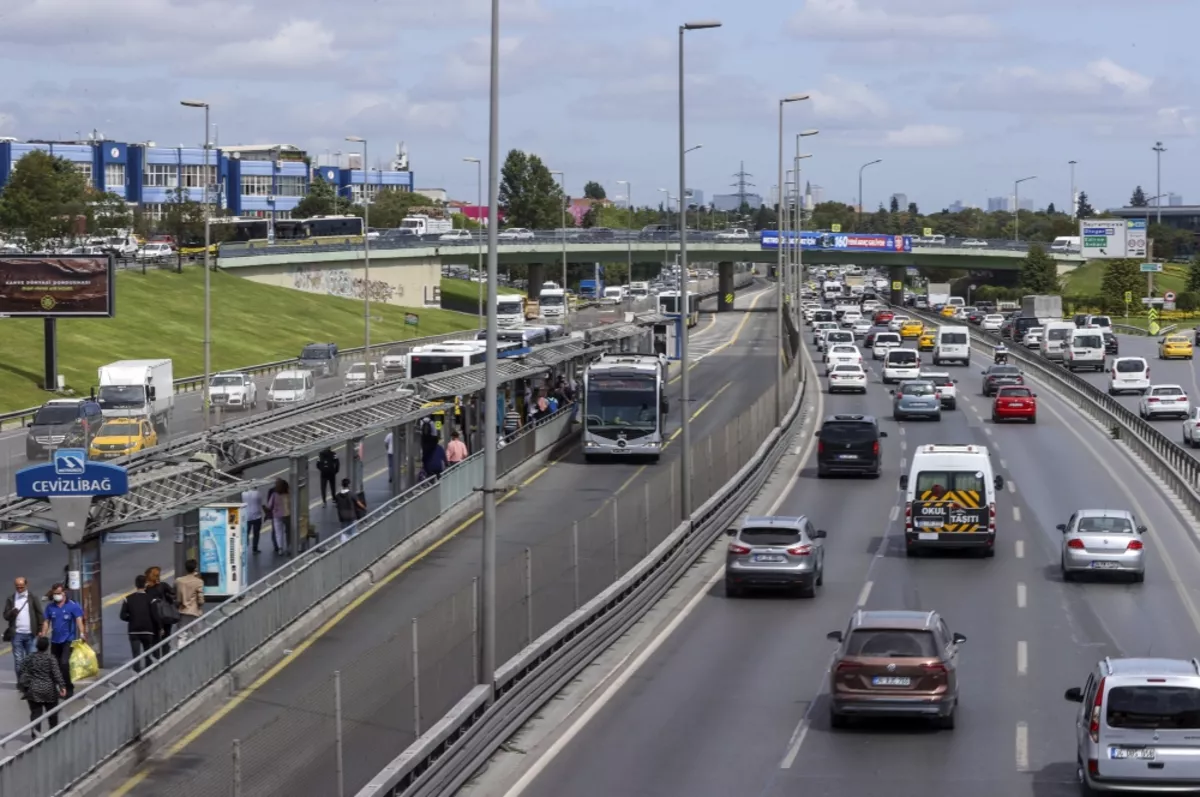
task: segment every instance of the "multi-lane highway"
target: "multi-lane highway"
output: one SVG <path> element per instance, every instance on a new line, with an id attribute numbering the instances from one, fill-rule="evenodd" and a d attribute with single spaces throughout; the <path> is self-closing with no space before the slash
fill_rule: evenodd
<path id="1" fill-rule="evenodd" d="M 109 794 L 216 793 L 229 783 L 229 741 L 243 739 L 243 772 L 256 771 L 247 793 L 334 793 L 333 735 L 314 732 L 297 741 L 282 730 L 303 723 L 299 715 L 313 709 L 314 696 L 328 693 L 331 672 L 341 670 L 345 680 L 367 677 L 378 669 L 380 682 L 373 686 L 370 705 L 346 707 L 353 717 L 347 728 L 347 792 L 356 790 L 413 740 L 411 695 L 388 680 L 388 672 L 401 666 L 387 661 L 388 638 L 407 633 L 411 618 L 466 588 L 479 571 L 481 523 L 476 516 L 452 531 L 451 538 L 419 554 L 394 580 L 384 583 L 283 661 L 249 691 L 201 723 L 169 756 L 129 781 L 119 779 L 104 785 Z M 775 322 L 773 313 L 736 312 L 704 317 L 692 335 L 692 438 L 699 441 L 741 413 L 770 387 L 774 380 Z M 614 496 L 636 485 L 644 466 L 629 463 L 585 464 L 575 448 L 527 480 L 499 504 L 498 555 L 502 563 L 533 546 L 569 532 L 572 521 L 584 521 Z M 676 376 L 667 392 L 673 409 L 666 433 L 672 441 L 660 462 L 644 468 L 669 469 L 678 456 L 679 381 Z M 766 309 L 772 302 L 774 287 L 750 287 L 737 301 L 738 308 Z M 509 643 L 518 638 L 518 627 L 499 628 L 500 658 L 516 652 Z M 564 617 L 572 607 L 562 604 L 557 612 Z M 552 620 L 548 611 L 538 622 L 543 626 Z M 346 695 L 358 689 L 347 682 Z M 451 702 L 462 695 L 446 693 Z"/>
<path id="2" fill-rule="evenodd" d="M 563 743 L 530 751 L 525 780 L 505 797 L 607 797 L 614 795 L 715 797 L 733 794 L 823 797 L 885 793 L 893 797 L 1047 797 L 1076 794 L 1075 705 L 1063 700 L 1064 689 L 1082 684 L 1097 660 L 1107 655 L 1194 656 L 1200 647 L 1200 589 L 1191 576 L 1200 566 L 1194 533 L 1120 445 L 1043 388 L 1037 425 L 991 423 L 989 402 L 979 394 L 979 369 L 987 364 L 977 358 L 973 368 L 959 368 L 959 409 L 945 413 L 941 422 L 894 422 L 876 363 L 867 396 L 822 395 L 820 413 L 869 413 L 882 419 L 885 471 L 881 480 L 817 479 L 812 459 L 801 459 L 793 486 L 775 503 L 775 514 L 808 516 L 828 534 L 825 585 L 813 601 L 771 594 L 737 600 L 726 599 L 720 586 L 723 541 L 705 557 L 712 576 L 681 612 L 681 621 L 637 671 L 594 696 L 590 709 L 560 726 Z M 855 608 L 939 610 L 954 630 L 968 636 L 960 657 L 961 703 L 955 730 L 936 730 L 905 722 L 877 722 L 835 731 L 829 727 L 827 671 L 834 648 L 825 633 L 843 629 Z M 1007 484 L 998 497 L 998 554 L 992 559 L 948 555 L 906 558 L 899 478 L 916 447 L 933 443 L 986 444 Z M 1148 573 L 1145 583 L 1063 583 L 1059 574 L 1061 535 L 1054 527 L 1085 507 L 1128 508 L 1147 526 Z M 797 446 L 811 447 L 811 434 L 801 434 Z"/>

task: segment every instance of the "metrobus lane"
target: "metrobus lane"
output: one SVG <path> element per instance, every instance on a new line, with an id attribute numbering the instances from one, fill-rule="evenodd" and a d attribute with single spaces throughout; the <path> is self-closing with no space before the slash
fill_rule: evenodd
<path id="1" fill-rule="evenodd" d="M 154 762 L 131 779 L 119 778 L 103 785 L 114 795 L 158 793 L 186 782 L 219 793 L 229 782 L 229 738 L 256 741 L 242 748 L 271 770 L 275 793 L 335 793 L 334 736 L 306 739 L 303 745 L 291 744 L 285 734 L 274 743 L 263 736 L 298 713 L 309 695 L 325 687 L 333 671 L 360 672 L 364 653 L 386 647 L 389 638 L 411 634 L 412 618 L 465 589 L 479 573 L 482 527 L 478 514 L 454 528 L 444 540 L 431 545 L 374 588 L 346 612 L 322 628 L 263 677 L 194 728 L 159 761 Z M 638 482 L 641 467 L 630 463 L 585 464 L 576 446 L 500 499 L 497 522 L 497 552 L 500 565 L 507 565 L 527 548 L 569 536 L 573 521 L 583 521 L 615 495 Z M 737 398 L 743 393 L 757 397 L 774 383 L 774 346 L 759 345 L 773 334 L 775 317 L 767 313 L 734 313 L 719 325 L 737 324 L 726 349 L 697 362 L 691 374 L 691 391 L 701 401 L 692 411 L 694 441 L 720 429 L 749 406 Z M 346 788 L 356 790 L 412 742 L 412 707 L 402 685 L 379 684 L 370 708 L 355 710 L 357 721 L 346 729 L 345 745 L 355 753 L 346 759 Z M 648 472 L 666 472 L 678 458 L 680 447 L 677 441 L 666 449 L 660 462 L 645 466 Z M 522 629 L 504 624 L 498 630 L 499 648 L 506 648 Z M 678 380 L 667 389 L 673 407 L 678 407 Z M 557 608 L 562 616 L 570 611 L 570 592 Z M 678 428 L 678 409 L 669 418 L 668 431 Z"/>

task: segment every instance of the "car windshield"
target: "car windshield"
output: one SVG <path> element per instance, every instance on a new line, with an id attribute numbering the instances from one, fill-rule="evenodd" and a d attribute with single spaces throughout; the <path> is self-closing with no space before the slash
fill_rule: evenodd
<path id="1" fill-rule="evenodd" d="M 1078 521 L 1078 531 L 1083 532 L 1106 533 L 1126 533 L 1131 534 L 1135 531 L 1129 518 L 1117 516 L 1085 516 Z"/>
<path id="2" fill-rule="evenodd" d="M 331 352 L 329 348 L 324 346 L 306 346 L 301 353 L 300 359 L 310 360 L 315 359 L 326 359 L 331 357 Z"/>
<path id="3" fill-rule="evenodd" d="M 1020 372 L 1018 368 L 1014 366 L 993 366 L 989 371 L 989 376 L 1008 377 L 1019 375 Z"/>
<path id="4" fill-rule="evenodd" d="M 1181 387 L 1174 386 L 1170 386 L 1168 387 L 1156 387 L 1151 390 L 1153 396 L 1180 396 L 1185 395 Z"/>
<path id="5" fill-rule="evenodd" d="M 934 386 L 926 382 L 903 383 L 899 392 L 898 390 L 898 395 L 902 394 L 906 396 L 924 396 L 933 395 L 935 392 Z"/>
<path id="6" fill-rule="evenodd" d="M 908 350 L 895 350 L 888 353 L 888 363 L 894 365 L 910 365 L 918 362 L 918 358 L 916 352 Z"/>
<path id="7" fill-rule="evenodd" d="M 847 373 L 862 374 L 863 370 L 857 365 L 839 365 L 834 370 L 835 373 Z"/>
<path id="8" fill-rule="evenodd" d="M 855 347 L 848 345 L 838 345 L 831 348 L 831 353 L 838 354 L 853 354 L 857 353 Z"/>
<path id="9" fill-rule="evenodd" d="M 891 343 L 900 344 L 900 337 L 895 333 L 888 333 L 886 334 L 880 334 L 875 338 L 876 345 Z"/>
<path id="10" fill-rule="evenodd" d="M 79 409 L 73 405 L 53 405 L 40 408 L 34 418 L 33 425 L 55 425 L 72 423 L 80 417 Z"/>
<path id="11" fill-rule="evenodd" d="M 801 540 L 802 536 L 798 530 L 783 528 L 761 528 L 749 527 L 742 530 L 739 536 L 742 540 L 758 546 L 776 546 L 791 545 Z"/>
<path id="12" fill-rule="evenodd" d="M 141 385 L 102 385 L 97 392 L 97 399 L 103 404 L 110 405 L 125 405 L 134 406 L 144 404 L 146 399 L 145 387 Z"/>
<path id="13" fill-rule="evenodd" d="M 1168 729 L 1189 730 L 1200 729 L 1200 689 L 1180 686 L 1154 685 L 1137 685 L 1133 686 L 1115 686 L 1108 692 L 1106 720 L 1110 728 L 1148 729 Z"/>
<path id="14" fill-rule="evenodd" d="M 1102 327 L 1111 327 L 1111 318 L 1107 316 L 1094 316 L 1092 319 L 1092 323 Z"/>
<path id="15" fill-rule="evenodd" d="M 1040 327 L 1033 327 L 1028 330 L 1026 334 L 1030 336 L 1040 336 L 1044 329 Z"/>
<path id="16" fill-rule="evenodd" d="M 273 387 L 274 391 L 296 391 L 304 389 L 304 380 L 299 378 L 282 378 L 274 380 Z"/>
<path id="17" fill-rule="evenodd" d="M 1009 398 L 1028 398 L 1032 397 L 1032 391 L 1028 388 L 1002 388 L 998 393 L 998 397 Z"/>
<path id="18" fill-rule="evenodd" d="M 967 333 L 963 332 L 948 332 L 942 334 L 940 338 L 940 342 L 945 345 L 967 345 Z"/>
<path id="19" fill-rule="evenodd" d="M 213 387 L 234 386 L 241 386 L 243 383 L 243 378 L 238 375 L 217 375 L 212 378 L 211 384 Z"/>
<path id="20" fill-rule="evenodd" d="M 1072 340 L 1073 347 L 1094 348 L 1100 348 L 1104 345 L 1101 335 L 1075 335 Z"/>
<path id="21" fill-rule="evenodd" d="M 1140 359 L 1119 360 L 1115 366 L 1117 371 L 1123 373 L 1131 373 L 1144 371 L 1146 367 L 1144 361 Z"/>
<path id="22" fill-rule="evenodd" d="M 973 491 L 981 494 L 985 492 L 984 476 L 980 471 L 922 471 L 917 475 L 915 491 L 918 496 L 930 491 L 935 499 L 948 491 Z"/>
<path id="23" fill-rule="evenodd" d="M 1175 344 L 1187 344 L 1188 340 L 1186 337 L 1177 335 L 1166 338 L 1166 343 Z"/>
<path id="24" fill-rule="evenodd" d="M 834 343 L 843 343 L 851 341 L 853 338 L 851 334 L 847 332 L 831 332 L 827 337 L 827 341 Z"/>
<path id="25" fill-rule="evenodd" d="M 943 387 L 948 387 L 954 384 L 953 379 L 948 374 L 944 375 L 937 375 L 921 374 L 922 379 L 928 380 L 932 385 Z"/>
<path id="26" fill-rule="evenodd" d="M 932 658 L 938 656 L 937 646 L 932 632 L 923 630 L 859 629 L 851 634 L 846 646 L 846 654 L 852 656 L 888 658 Z"/>
<path id="27" fill-rule="evenodd" d="M 878 436 L 874 424 L 862 422 L 841 422 L 834 421 L 823 424 L 820 434 L 820 440 L 831 443 L 860 443 L 874 441 Z"/>
<path id="28" fill-rule="evenodd" d="M 112 420 L 104 422 L 98 431 L 97 436 L 101 437 L 114 436 L 138 436 L 140 432 L 139 422 L 122 419 L 123 420 Z"/>

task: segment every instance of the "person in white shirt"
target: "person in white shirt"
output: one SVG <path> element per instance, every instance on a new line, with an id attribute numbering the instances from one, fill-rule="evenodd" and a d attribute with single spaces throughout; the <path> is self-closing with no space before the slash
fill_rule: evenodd
<path id="1" fill-rule="evenodd" d="M 40 600 L 28 590 L 27 582 L 24 577 L 17 577 L 14 581 L 14 591 L 5 602 L 3 610 L 3 618 L 7 625 L 3 635 L 4 640 L 11 643 L 14 666 L 15 671 L 19 677 L 22 664 L 27 657 L 35 652 L 38 632 L 43 623 L 43 610 Z"/>
<path id="2" fill-rule="evenodd" d="M 393 432 L 389 431 L 385 437 L 385 444 L 388 467 L 388 478 L 390 484 L 393 480 L 393 466 L 394 439 Z"/>
<path id="3" fill-rule="evenodd" d="M 249 489 L 242 493 L 241 498 L 242 503 L 246 505 L 247 530 L 251 538 L 251 545 L 253 553 L 258 553 L 260 536 L 263 520 L 263 507 L 261 495 L 256 489 Z"/>

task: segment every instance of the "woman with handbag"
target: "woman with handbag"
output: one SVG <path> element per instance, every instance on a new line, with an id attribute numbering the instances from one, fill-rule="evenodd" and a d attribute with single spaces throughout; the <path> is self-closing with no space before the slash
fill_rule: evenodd
<path id="1" fill-rule="evenodd" d="M 168 583 L 161 580 L 161 568 L 157 566 L 151 566 L 145 570 L 146 584 L 145 591 L 152 599 L 157 612 L 161 630 L 156 641 L 158 645 L 154 649 L 154 656 L 156 660 L 162 658 L 169 650 L 169 644 L 167 640 L 176 624 L 181 620 L 177 606 L 177 598 L 174 588 Z"/>

